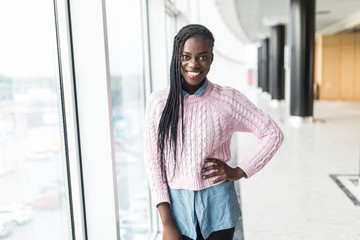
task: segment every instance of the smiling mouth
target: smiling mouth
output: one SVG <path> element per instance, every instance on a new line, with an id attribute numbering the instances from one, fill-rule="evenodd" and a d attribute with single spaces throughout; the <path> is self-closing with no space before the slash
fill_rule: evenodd
<path id="1" fill-rule="evenodd" d="M 186 71 L 186 72 L 189 76 L 193 78 L 196 77 L 202 73 L 202 71 Z"/>

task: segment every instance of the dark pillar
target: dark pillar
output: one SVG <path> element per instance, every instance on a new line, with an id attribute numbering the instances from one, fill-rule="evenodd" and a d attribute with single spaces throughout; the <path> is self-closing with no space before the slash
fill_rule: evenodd
<path id="1" fill-rule="evenodd" d="M 269 86 L 271 97 L 272 99 L 281 100 L 285 99 L 285 79 L 284 60 L 284 56 L 285 34 L 285 25 L 278 25 L 271 27 L 270 50 L 270 58 L 269 56 L 270 63 Z"/>
<path id="2" fill-rule="evenodd" d="M 259 46 L 261 47 L 258 47 L 258 68 L 257 83 L 258 87 L 262 89 L 262 64 L 261 59 L 262 61 L 261 53 L 262 49 L 261 48 L 263 47 Z"/>
<path id="3" fill-rule="evenodd" d="M 291 84 L 290 107 L 290 115 L 304 117 L 313 117 L 313 92 L 314 70 L 314 42 L 315 20 L 315 0 L 291 0 L 290 19 L 290 32 L 291 38 L 290 42 L 291 48 Z"/>
<path id="4" fill-rule="evenodd" d="M 261 71 L 262 69 L 262 74 L 261 78 L 263 87 L 262 88 L 263 91 L 265 92 L 269 92 L 269 59 L 269 39 L 267 38 L 262 40 L 262 51 L 261 55 L 262 59 L 262 66 Z"/>

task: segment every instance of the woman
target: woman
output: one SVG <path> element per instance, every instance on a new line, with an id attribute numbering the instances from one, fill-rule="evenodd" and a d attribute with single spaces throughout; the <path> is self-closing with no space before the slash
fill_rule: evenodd
<path id="1" fill-rule="evenodd" d="M 163 226 L 163 240 L 169 240 L 190 239 L 229 240 L 233 238 L 235 226 L 241 213 L 234 187 L 234 181 L 252 176 L 266 164 L 279 148 L 283 138 L 282 132 L 273 120 L 250 102 L 247 98 L 235 89 L 228 87 L 222 87 L 209 81 L 206 77 L 213 61 L 213 53 L 214 39 L 212 34 L 206 27 L 196 24 L 191 24 L 182 28 L 174 38 L 174 46 L 170 69 L 170 86 L 164 89 L 151 94 L 147 102 L 146 119 L 146 150 L 147 156 L 145 161 L 147 168 L 152 197 L 159 211 Z M 258 144 L 252 153 L 234 168 L 225 163 L 231 159 L 230 146 L 231 136 L 235 131 L 251 132 L 259 138 Z"/>

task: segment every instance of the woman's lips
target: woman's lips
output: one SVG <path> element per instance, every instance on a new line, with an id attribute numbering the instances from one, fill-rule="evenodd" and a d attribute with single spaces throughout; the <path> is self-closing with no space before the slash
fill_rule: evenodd
<path id="1" fill-rule="evenodd" d="M 187 75 L 191 78 L 195 78 L 201 74 L 203 72 L 199 71 L 186 71 Z"/>

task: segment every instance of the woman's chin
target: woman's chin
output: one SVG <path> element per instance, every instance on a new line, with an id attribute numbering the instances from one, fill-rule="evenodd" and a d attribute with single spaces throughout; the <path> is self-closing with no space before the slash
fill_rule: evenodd
<path id="1" fill-rule="evenodd" d="M 195 78 L 190 78 L 188 77 L 184 78 L 185 81 L 187 85 L 194 86 L 196 86 L 200 84 L 204 81 L 205 78 L 200 76 Z"/>

